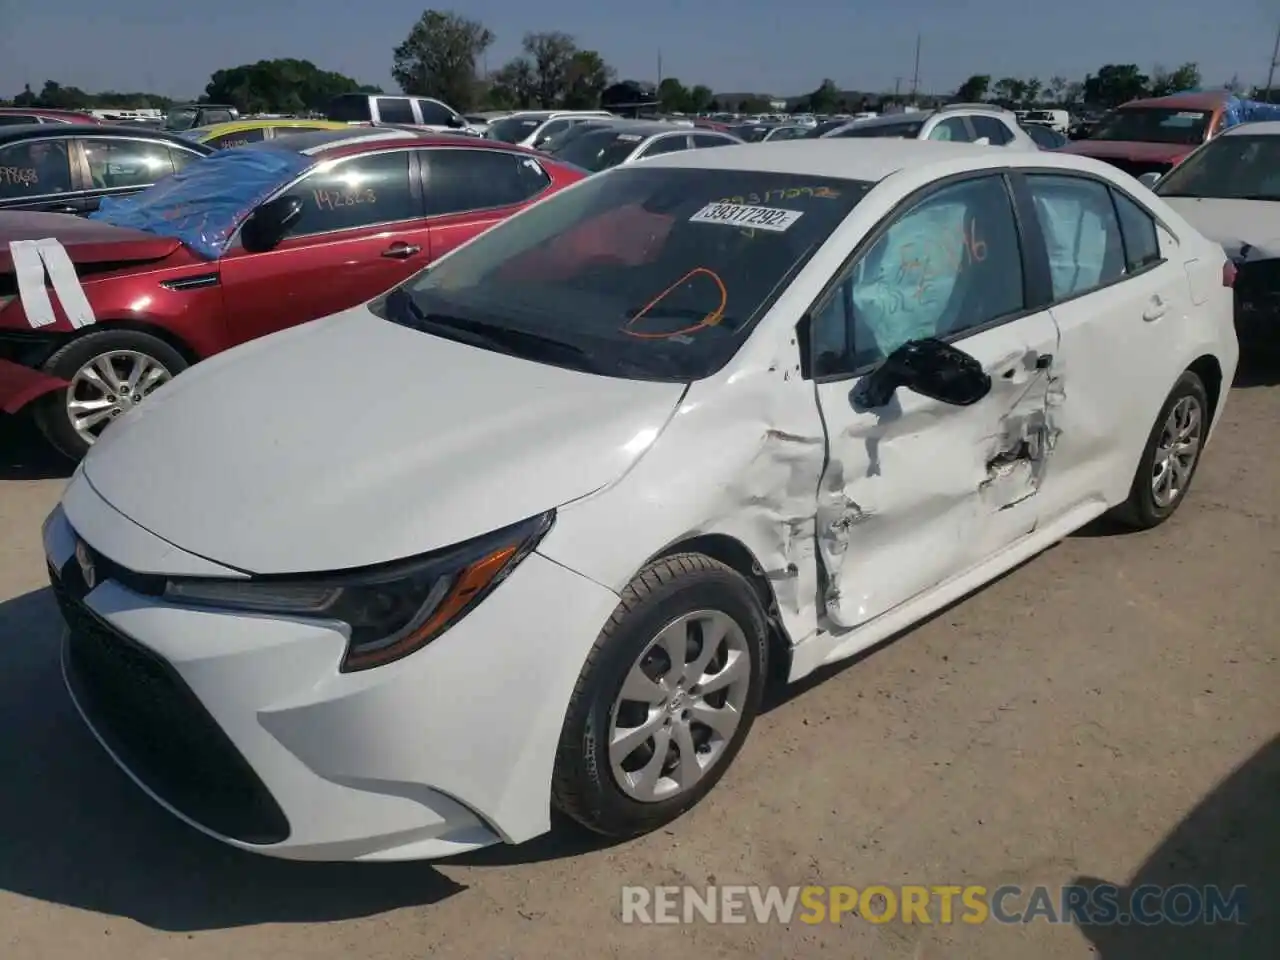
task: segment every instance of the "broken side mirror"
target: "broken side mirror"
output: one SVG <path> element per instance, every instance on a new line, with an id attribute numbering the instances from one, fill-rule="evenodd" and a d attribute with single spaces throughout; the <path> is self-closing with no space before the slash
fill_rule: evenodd
<path id="1" fill-rule="evenodd" d="M 288 195 L 275 198 L 259 206 L 242 225 L 240 234 L 241 242 L 245 250 L 251 253 L 265 252 L 275 248 L 285 236 L 288 230 L 302 214 L 304 209 L 303 201 L 295 196 Z"/>
<path id="2" fill-rule="evenodd" d="M 976 358 L 941 340 L 931 338 L 909 341 L 902 345 L 863 377 L 849 396 L 857 407 L 867 409 L 883 408 L 891 401 L 896 390 L 902 387 L 929 398 L 954 406 L 969 406 L 983 399 L 991 389 L 992 381 Z"/>

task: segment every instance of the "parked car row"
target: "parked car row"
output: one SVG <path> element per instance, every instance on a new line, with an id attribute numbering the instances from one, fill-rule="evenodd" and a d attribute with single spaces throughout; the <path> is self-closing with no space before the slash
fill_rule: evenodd
<path id="1" fill-rule="evenodd" d="M 440 857 L 545 834 L 557 809 L 604 836 L 627 837 L 660 828 L 703 800 L 731 767 L 760 712 L 767 679 L 794 682 L 884 641 L 1108 513 L 1136 530 L 1158 526 L 1180 509 L 1226 405 L 1238 358 L 1227 257 L 1166 201 L 1114 166 L 1058 151 L 974 148 L 975 120 L 992 119 L 1015 141 L 1017 121 L 971 110 L 920 117 L 915 138 L 836 136 L 705 151 L 695 138 L 741 141 L 712 129 L 586 121 L 564 131 L 560 158 L 492 140 L 367 127 L 299 134 L 220 151 L 90 218 L 0 213 L 0 295 L 6 401 L 40 402 L 47 432 L 68 449 L 82 449 L 106 423 L 43 529 L 49 579 L 67 625 L 62 670 L 76 708 L 112 757 L 151 797 L 187 823 L 239 849 L 296 859 L 381 861 Z M 953 143 L 928 136 L 947 123 Z"/>

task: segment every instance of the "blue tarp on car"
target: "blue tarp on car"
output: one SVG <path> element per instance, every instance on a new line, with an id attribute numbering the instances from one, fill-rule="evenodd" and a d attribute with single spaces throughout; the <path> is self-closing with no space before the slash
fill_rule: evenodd
<path id="1" fill-rule="evenodd" d="M 132 197 L 104 198 L 99 210 L 91 215 L 91 219 L 177 239 L 198 255 L 213 261 L 221 257 L 239 225 L 258 205 L 315 163 L 309 156 L 286 150 L 243 148 L 223 151 L 197 161 Z"/>
<path id="2" fill-rule="evenodd" d="M 1227 95 L 1225 102 L 1223 130 L 1245 123 L 1268 121 L 1280 121 L 1280 104 L 1269 103 L 1242 98 L 1234 95 Z M 1222 95 L 1223 91 L 1219 89 L 1189 89 L 1179 91 L 1173 96 L 1192 94 L 1215 94 Z"/>

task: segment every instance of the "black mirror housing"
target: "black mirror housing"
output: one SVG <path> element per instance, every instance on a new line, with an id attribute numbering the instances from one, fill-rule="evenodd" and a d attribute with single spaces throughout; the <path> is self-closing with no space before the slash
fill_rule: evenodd
<path id="1" fill-rule="evenodd" d="M 279 244 L 289 229 L 304 212 L 303 200 L 295 196 L 288 195 L 273 199 L 261 205 L 250 215 L 241 228 L 240 239 L 245 250 L 252 253 L 269 251 Z"/>
<path id="2" fill-rule="evenodd" d="M 903 387 L 921 395 L 954 406 L 969 406 L 983 399 L 991 390 L 992 380 L 974 357 L 941 340 L 930 338 L 910 341 L 902 345 L 862 378 L 851 393 L 851 400 L 862 409 L 874 409 L 887 406 L 898 388 Z"/>

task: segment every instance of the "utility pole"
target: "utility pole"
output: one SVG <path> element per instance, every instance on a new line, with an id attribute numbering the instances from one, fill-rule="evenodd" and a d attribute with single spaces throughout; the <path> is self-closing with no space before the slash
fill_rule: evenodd
<path id="1" fill-rule="evenodd" d="M 660 87 L 663 79 L 663 67 L 661 50 L 659 49 L 657 53 L 657 83 Z"/>
<path id="2" fill-rule="evenodd" d="M 901 85 L 904 78 L 899 76 L 900 77 L 895 77 L 894 97 L 895 103 L 899 98 Z"/>
<path id="3" fill-rule="evenodd" d="M 1280 28 L 1278 26 L 1272 55 L 1269 66 L 1269 69 L 1264 97 L 1266 102 L 1270 102 L 1272 86 L 1274 79 L 1276 67 L 1280 64 Z"/>
<path id="4" fill-rule="evenodd" d="M 911 97 L 913 106 L 916 105 L 919 83 L 919 76 L 921 45 L 921 35 L 918 31 L 915 52 L 915 58 Z"/>

